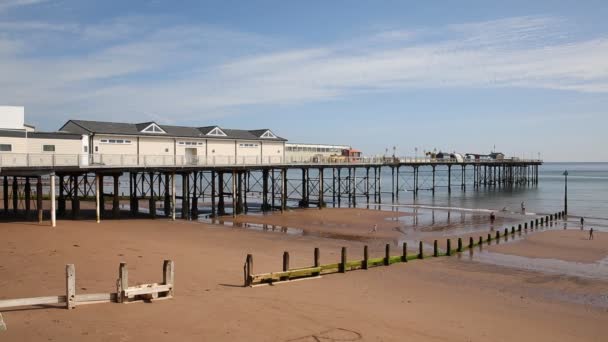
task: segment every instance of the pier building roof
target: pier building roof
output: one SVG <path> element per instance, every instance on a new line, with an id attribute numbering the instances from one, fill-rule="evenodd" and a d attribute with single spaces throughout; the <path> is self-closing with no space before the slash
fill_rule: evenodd
<path id="1" fill-rule="evenodd" d="M 208 138 L 229 139 L 252 140 L 285 141 L 287 140 L 276 135 L 269 129 L 242 130 L 238 129 L 227 129 L 216 126 L 195 127 L 185 126 L 162 125 L 155 122 L 133 123 L 106 122 L 100 121 L 74 120 L 70 120 L 61 127 L 60 131 L 73 133 L 88 134 L 105 134 L 122 135 L 179 137 L 198 138 Z"/>

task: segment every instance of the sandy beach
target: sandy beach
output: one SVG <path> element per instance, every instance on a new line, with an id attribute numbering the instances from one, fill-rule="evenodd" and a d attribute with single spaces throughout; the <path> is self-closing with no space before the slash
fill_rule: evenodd
<path id="1" fill-rule="evenodd" d="M 64 290 L 64 268 L 67 263 L 76 263 L 78 293 L 113 292 L 119 261 L 127 262 L 132 284 L 161 280 L 161 267 L 163 259 L 174 259 L 176 266 L 176 290 L 174 299 L 151 304 L 101 304 L 77 307 L 73 312 L 60 308 L 27 308 L 4 311 L 3 316 L 8 328 L 1 336 L 3 341 L 183 341 L 198 340 L 231 341 L 403 341 L 404 337 L 425 341 L 601 341 L 608 331 L 608 305 L 605 293 L 608 283 L 600 280 L 554 275 L 469 261 L 466 255 L 424 260 L 279 285 L 250 288 L 242 288 L 242 266 L 247 252 L 254 255 L 255 273 L 281 270 L 281 254 L 286 250 L 291 253 L 291 268 L 311 265 L 313 248 L 320 247 L 322 263 L 337 262 L 342 245 L 349 247 L 349 259 L 361 258 L 364 242 L 353 239 L 338 239 L 301 235 L 292 235 L 210 225 L 197 222 L 137 219 L 116 221 L 60 221 L 56 229 L 32 223 L 2 223 L 0 229 L 3 237 L 0 250 L 0 299 L 62 294 Z M 584 244 L 575 231 L 547 231 L 534 234 L 519 242 L 489 247 L 502 253 L 593 261 L 607 256 L 605 246 L 606 234 L 597 233 L 596 240 Z M 352 210 L 337 211 L 305 211 L 303 220 L 297 213 L 259 217 L 297 225 L 303 221 L 311 227 L 328 227 L 327 231 L 343 233 L 351 224 L 356 235 L 361 235 L 369 225 L 386 214 L 379 211 Z M 382 250 L 380 245 L 371 249 L 372 256 L 382 256 Z"/>

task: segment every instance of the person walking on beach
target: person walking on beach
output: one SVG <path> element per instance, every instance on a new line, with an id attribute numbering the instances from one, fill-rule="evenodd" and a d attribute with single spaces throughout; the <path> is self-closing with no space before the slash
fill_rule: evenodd
<path id="1" fill-rule="evenodd" d="M 525 202 L 522 201 L 521 204 L 521 211 L 524 212 L 525 212 L 526 208 L 525 210 Z"/>
<path id="2" fill-rule="evenodd" d="M 495 216 L 494 212 L 491 212 L 490 217 L 491 224 L 495 223 L 494 222 L 496 217 Z"/>
<path id="3" fill-rule="evenodd" d="M 589 240 L 593 240 L 594 239 L 593 232 L 593 228 L 590 228 L 589 235 Z"/>
<path id="4" fill-rule="evenodd" d="M 582 217 L 580 218 L 581 228 L 584 226 L 584 218 Z"/>
<path id="5" fill-rule="evenodd" d="M 377 224 L 374 224 L 374 225 L 371 231 L 370 232 L 370 233 L 375 232 L 377 232 Z"/>

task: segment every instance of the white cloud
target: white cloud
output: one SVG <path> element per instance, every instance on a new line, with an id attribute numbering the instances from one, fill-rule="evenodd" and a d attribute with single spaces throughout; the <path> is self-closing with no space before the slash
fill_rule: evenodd
<path id="1" fill-rule="evenodd" d="M 310 102 L 374 91 L 397 91 L 418 88 L 472 87 L 508 87 L 554 89 L 578 92 L 608 92 L 608 37 L 581 39 L 565 38 L 564 19 L 549 17 L 520 17 L 428 29 L 392 30 L 329 45 L 300 48 L 285 48 L 286 42 L 273 44 L 271 39 L 250 34 L 203 26 L 159 24 L 158 20 L 137 17 L 117 19 L 103 24 L 73 27 L 68 24 L 57 26 L 55 40 L 64 42 L 50 55 L 28 44 L 37 25 L 49 35 L 42 22 L 20 26 L 13 23 L 0 23 L 12 26 L 12 33 L 0 40 L 0 102 L 24 103 L 43 115 L 78 116 L 125 120 L 124 113 L 136 114 L 139 119 L 170 112 L 185 120 L 200 116 L 207 112 L 220 113 L 244 105 Z"/>
<path id="2" fill-rule="evenodd" d="M 0 0 L 0 12 L 11 9 L 19 7 L 28 6 L 37 4 L 48 1 L 46 0 Z"/>

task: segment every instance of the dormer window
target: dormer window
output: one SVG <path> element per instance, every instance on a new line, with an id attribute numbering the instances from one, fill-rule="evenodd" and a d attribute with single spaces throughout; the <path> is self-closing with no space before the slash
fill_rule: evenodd
<path id="1" fill-rule="evenodd" d="M 157 133 L 166 134 L 166 132 L 156 124 L 154 123 L 152 123 L 141 131 L 143 133 Z"/>
<path id="2" fill-rule="evenodd" d="M 218 127 L 216 127 L 213 129 L 208 133 L 206 134 L 209 136 L 224 136 L 222 137 L 228 136 Z"/>
<path id="3" fill-rule="evenodd" d="M 277 137 L 277 136 L 273 134 L 269 129 L 268 131 L 267 131 L 263 134 L 262 134 L 261 138 L 267 138 L 276 139 Z"/>

